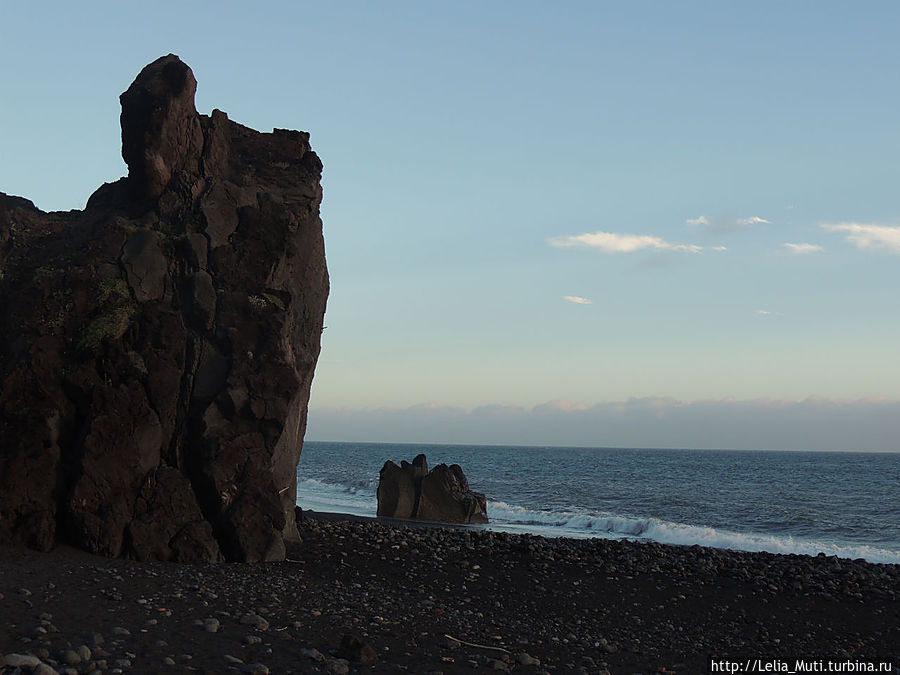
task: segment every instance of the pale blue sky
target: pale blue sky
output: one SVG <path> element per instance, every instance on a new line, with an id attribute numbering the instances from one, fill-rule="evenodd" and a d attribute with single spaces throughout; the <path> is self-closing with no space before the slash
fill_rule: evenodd
<path id="1" fill-rule="evenodd" d="M 235 121 L 263 130 L 279 127 L 306 129 L 325 166 L 323 216 L 332 290 L 311 408 L 310 436 L 334 439 L 341 429 L 398 441 L 358 411 L 435 404 L 465 411 L 491 404 L 526 410 L 558 399 L 589 406 L 652 396 L 682 401 L 900 398 L 900 127 L 900 40 L 900 4 L 893 2 L 488 2 L 152 3 L 3 3 L 4 39 L 0 44 L 0 190 L 28 197 L 43 209 L 81 208 L 93 188 L 126 172 L 119 154 L 118 98 L 143 65 L 168 52 L 179 54 L 196 72 L 198 110 L 224 109 Z M 584 432 L 581 444 L 612 445 L 602 425 Z M 495 442 L 528 442 L 511 421 Z M 887 420 L 875 435 L 898 438 L 900 423 Z"/>

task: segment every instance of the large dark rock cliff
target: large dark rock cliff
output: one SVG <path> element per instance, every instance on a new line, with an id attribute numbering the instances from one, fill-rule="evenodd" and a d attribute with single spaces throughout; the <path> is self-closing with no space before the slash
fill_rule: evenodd
<path id="1" fill-rule="evenodd" d="M 129 176 L 95 191 L 84 211 L 43 213 L 25 199 L 0 194 L 0 542 L 47 549 L 60 541 L 105 556 L 129 556 L 144 560 L 272 560 L 284 557 L 284 539 L 298 536 L 293 518 L 297 469 L 305 427 L 310 386 L 319 350 L 328 286 L 320 213 L 322 165 L 304 132 L 280 130 L 262 134 L 231 121 L 222 111 L 200 116 L 194 108 L 195 78 L 188 66 L 171 54 L 145 67 L 121 98 L 122 152 Z"/>

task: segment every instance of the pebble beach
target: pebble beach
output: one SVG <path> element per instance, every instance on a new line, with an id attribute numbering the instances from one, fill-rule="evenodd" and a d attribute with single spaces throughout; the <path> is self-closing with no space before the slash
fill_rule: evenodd
<path id="1" fill-rule="evenodd" d="M 300 522 L 303 544 L 290 546 L 286 562 L 259 564 L 170 564 L 101 559 L 61 546 L 46 554 L 0 547 L 0 673 L 258 673 L 451 673 L 483 670 L 530 673 L 688 674 L 709 672 L 710 658 L 771 661 L 801 659 L 852 662 L 877 658 L 900 666 L 900 566 L 819 556 L 777 555 L 604 539 L 556 539 L 459 527 L 436 527 L 309 512 Z"/>

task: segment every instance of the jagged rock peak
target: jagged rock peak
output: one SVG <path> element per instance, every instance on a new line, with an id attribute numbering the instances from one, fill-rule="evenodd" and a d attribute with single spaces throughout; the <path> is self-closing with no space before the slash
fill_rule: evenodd
<path id="1" fill-rule="evenodd" d="M 120 118 L 122 133 L 122 156 L 129 168 L 129 180 L 135 193 L 142 196 L 155 197 L 161 194 L 175 171 L 188 169 L 196 173 L 203 142 L 203 134 L 194 101 L 197 83 L 191 69 L 172 53 L 146 66 L 120 98 L 122 110 Z"/>
<path id="2" fill-rule="evenodd" d="M 26 199 L 0 194 L 0 542 L 47 549 L 62 541 L 98 554 L 161 560 L 272 560 L 284 557 L 284 540 L 298 537 L 294 517 L 296 476 L 328 290 L 320 209 L 322 166 L 305 132 L 278 130 L 263 134 L 233 122 L 218 109 L 210 116 L 198 115 L 192 102 L 197 83 L 189 67 L 170 54 L 146 66 L 121 98 L 122 150 L 130 175 L 98 188 L 83 211 L 44 213 Z"/>

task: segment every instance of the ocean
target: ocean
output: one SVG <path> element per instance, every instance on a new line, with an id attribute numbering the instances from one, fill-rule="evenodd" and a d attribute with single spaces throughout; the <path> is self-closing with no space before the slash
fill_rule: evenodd
<path id="1" fill-rule="evenodd" d="M 426 453 L 430 468 L 442 462 L 461 464 L 472 489 L 486 494 L 490 525 L 477 527 L 547 536 L 625 538 L 681 545 L 699 545 L 739 550 L 862 558 L 871 562 L 900 564 L 900 454 L 861 453 L 578 448 L 305 442 L 298 470 L 298 505 L 305 509 L 368 516 L 376 515 L 379 471 L 385 461 L 411 461 L 417 453 Z"/>

